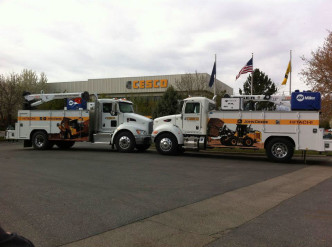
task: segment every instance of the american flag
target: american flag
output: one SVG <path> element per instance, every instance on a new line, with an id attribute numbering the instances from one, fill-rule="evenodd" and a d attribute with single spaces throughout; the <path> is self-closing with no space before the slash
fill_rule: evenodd
<path id="1" fill-rule="evenodd" d="M 249 72 L 253 72 L 253 59 L 251 58 L 247 63 L 240 71 L 236 77 L 236 81 L 240 76 L 242 74 L 244 74 Z"/>

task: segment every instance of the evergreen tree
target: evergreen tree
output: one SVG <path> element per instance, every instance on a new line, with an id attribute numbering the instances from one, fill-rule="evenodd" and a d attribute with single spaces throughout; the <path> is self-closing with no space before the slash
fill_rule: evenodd
<path id="1" fill-rule="evenodd" d="M 178 103 L 181 98 L 178 92 L 171 86 L 165 91 L 165 92 L 160 100 L 157 104 L 156 108 L 153 114 L 153 118 L 155 118 L 167 115 L 172 115 L 177 113 L 178 109 Z"/>
<path id="2" fill-rule="evenodd" d="M 255 69 L 253 73 L 253 95 L 272 95 L 276 93 L 277 92 L 277 88 L 274 82 L 263 72 L 258 69 Z M 239 94 L 250 95 L 251 93 L 251 74 L 250 74 L 247 79 L 243 86 L 243 90 L 239 89 Z M 258 102 L 256 106 L 257 111 L 258 110 L 269 109 L 274 109 L 274 104 L 269 102 Z M 250 107 L 252 110 L 253 106 L 253 102 L 250 103 Z"/>

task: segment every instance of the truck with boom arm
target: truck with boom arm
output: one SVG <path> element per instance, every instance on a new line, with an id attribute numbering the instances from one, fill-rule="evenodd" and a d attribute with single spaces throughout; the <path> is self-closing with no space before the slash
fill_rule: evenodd
<path id="1" fill-rule="evenodd" d="M 24 93 L 25 102 L 24 109 L 18 111 L 18 120 L 15 126 L 15 130 L 6 130 L 6 138 L 11 139 L 24 140 L 24 147 L 32 147 L 38 150 L 50 149 L 55 145 L 62 149 L 67 149 L 73 146 L 77 142 L 105 143 L 111 145 L 121 152 L 130 152 L 136 149 L 143 151 L 149 148 L 151 143 L 152 120 L 143 116 L 134 113 L 132 102 L 125 99 L 100 99 L 95 95 L 95 101 L 87 104 L 87 109 L 80 108 L 76 110 L 70 110 L 65 107 L 64 110 L 41 110 L 33 109 L 37 106 L 46 102 L 57 99 L 68 99 L 79 98 L 88 101 L 90 96 L 87 91 L 82 93 L 74 93 L 34 94 Z"/>
<path id="2" fill-rule="evenodd" d="M 175 154 L 186 149 L 203 150 L 209 148 L 233 148 L 256 149 L 265 149 L 268 158 L 273 161 L 280 162 L 286 162 L 291 159 L 295 150 L 301 150 L 332 151 L 332 140 L 323 139 L 323 134 L 324 130 L 319 127 L 320 93 L 308 92 L 295 92 L 290 96 L 248 95 L 244 95 L 222 98 L 221 106 L 221 110 L 217 110 L 215 101 L 204 97 L 192 97 L 185 99 L 181 114 L 166 116 L 155 119 L 152 134 L 152 138 L 159 153 L 164 154 Z M 266 102 L 274 102 L 278 107 L 282 106 L 281 110 L 264 111 L 250 110 L 244 110 L 244 103 L 249 101 Z"/>

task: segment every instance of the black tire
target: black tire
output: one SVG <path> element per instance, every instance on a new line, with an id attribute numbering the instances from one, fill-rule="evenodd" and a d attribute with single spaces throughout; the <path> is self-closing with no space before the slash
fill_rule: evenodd
<path id="1" fill-rule="evenodd" d="M 70 148 L 76 143 L 73 141 L 59 141 L 55 143 L 59 149 L 65 150 Z"/>
<path id="2" fill-rule="evenodd" d="M 173 134 L 169 133 L 165 133 L 158 136 L 155 143 L 158 152 L 165 155 L 173 155 L 177 153 L 178 149 L 178 143 L 176 138 Z"/>
<path id="3" fill-rule="evenodd" d="M 237 139 L 235 137 L 231 137 L 233 138 L 230 138 L 229 143 L 229 145 L 234 146 L 238 145 L 237 144 Z"/>
<path id="4" fill-rule="evenodd" d="M 220 138 L 220 143 L 223 145 L 227 145 L 227 137 L 224 136 Z"/>
<path id="5" fill-rule="evenodd" d="M 253 145 L 254 144 L 254 140 L 253 139 L 249 137 L 245 137 L 243 140 L 243 146 L 248 146 L 249 147 Z"/>
<path id="6" fill-rule="evenodd" d="M 120 152 L 128 153 L 133 151 L 135 147 L 135 139 L 133 135 L 128 131 L 124 131 L 126 132 L 122 132 L 117 135 L 115 142 L 116 149 Z"/>
<path id="7" fill-rule="evenodd" d="M 136 149 L 141 152 L 143 152 L 147 150 L 151 145 L 149 144 L 143 144 L 139 145 L 136 145 Z"/>
<path id="8" fill-rule="evenodd" d="M 267 156 L 271 161 L 284 163 L 282 162 L 288 162 L 292 157 L 294 153 L 294 145 L 288 140 L 284 138 L 272 138 L 274 139 L 270 140 L 266 146 L 266 152 Z"/>
<path id="9" fill-rule="evenodd" d="M 43 131 L 38 131 L 34 133 L 32 137 L 32 144 L 34 149 L 37 150 L 44 150 L 49 149 L 50 145 L 50 143 L 48 139 L 47 133 Z"/>

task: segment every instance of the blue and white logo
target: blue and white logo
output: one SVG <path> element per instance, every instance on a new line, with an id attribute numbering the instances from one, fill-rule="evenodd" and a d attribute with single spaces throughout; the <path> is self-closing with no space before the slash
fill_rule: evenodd
<path id="1" fill-rule="evenodd" d="M 296 96 L 296 100 L 300 102 L 301 102 L 305 99 L 304 98 L 303 94 L 299 94 Z"/>
<path id="2" fill-rule="evenodd" d="M 315 100 L 316 98 L 312 96 L 304 96 L 303 94 L 299 94 L 296 96 L 296 100 L 299 102 L 301 102 L 305 100 Z"/>

